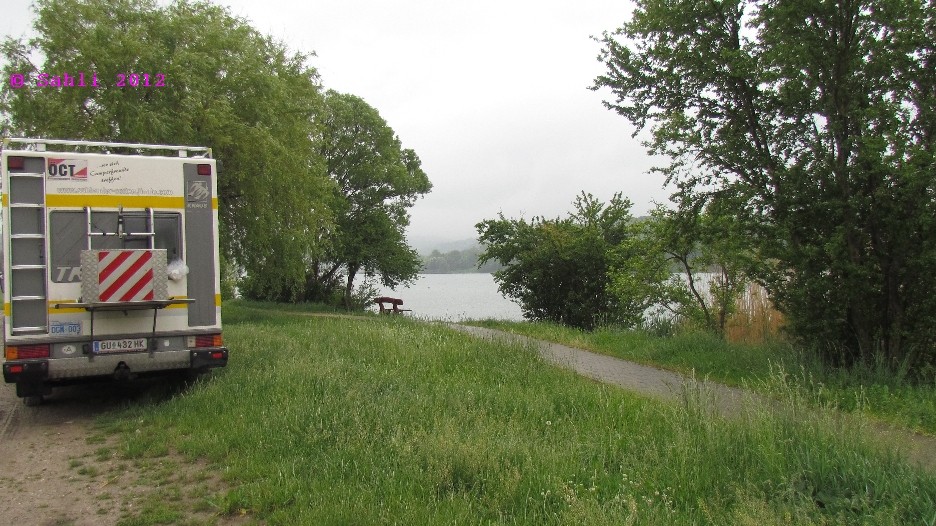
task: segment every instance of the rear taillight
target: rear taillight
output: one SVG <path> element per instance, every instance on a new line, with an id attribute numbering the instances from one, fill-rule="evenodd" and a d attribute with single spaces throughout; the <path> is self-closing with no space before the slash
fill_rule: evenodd
<path id="1" fill-rule="evenodd" d="M 219 347 L 223 346 L 222 334 L 211 334 L 209 335 L 205 335 L 189 336 L 187 339 L 187 347 L 192 348 Z"/>
<path id="2" fill-rule="evenodd" d="M 203 176 L 211 176 L 212 172 L 211 165 L 209 164 L 197 164 L 197 174 Z"/>
<path id="3" fill-rule="evenodd" d="M 10 346 L 6 347 L 6 360 L 18 360 L 44 358 L 50 357 L 50 347 L 47 343 L 43 345 L 24 345 Z"/>
<path id="4" fill-rule="evenodd" d="M 11 156 L 7 158 L 8 166 L 8 170 L 23 170 L 25 166 L 25 158 L 18 156 Z"/>

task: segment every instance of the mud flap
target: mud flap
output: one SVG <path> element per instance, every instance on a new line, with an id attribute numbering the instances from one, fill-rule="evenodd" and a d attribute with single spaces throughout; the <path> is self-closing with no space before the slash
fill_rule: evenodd
<path id="1" fill-rule="evenodd" d="M 45 381 L 48 374 L 48 364 L 44 361 L 38 361 L 36 362 L 12 363 L 4 363 L 4 378 L 7 383 L 16 383 L 18 397 L 22 398 L 52 394 L 51 393 L 52 388 Z"/>

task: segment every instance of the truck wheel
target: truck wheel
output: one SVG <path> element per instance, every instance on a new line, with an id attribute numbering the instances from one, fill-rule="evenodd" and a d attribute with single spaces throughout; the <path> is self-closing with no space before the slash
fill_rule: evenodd
<path id="1" fill-rule="evenodd" d="M 44 400 L 44 395 L 34 395 L 32 396 L 27 396 L 23 398 L 24 404 L 28 407 L 36 407 L 42 404 Z"/>

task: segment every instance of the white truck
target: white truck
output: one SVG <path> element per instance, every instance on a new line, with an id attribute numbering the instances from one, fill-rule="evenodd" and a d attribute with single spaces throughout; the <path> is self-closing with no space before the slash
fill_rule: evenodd
<path id="1" fill-rule="evenodd" d="M 41 402 L 54 386 L 110 377 L 120 379 L 176 371 L 202 372 L 227 365 L 228 351 L 222 340 L 218 229 L 217 170 L 210 148 L 80 141 L 4 138 L 0 148 L 2 212 L 0 216 L 3 308 L 3 380 L 16 384 L 17 395 L 30 405 Z"/>

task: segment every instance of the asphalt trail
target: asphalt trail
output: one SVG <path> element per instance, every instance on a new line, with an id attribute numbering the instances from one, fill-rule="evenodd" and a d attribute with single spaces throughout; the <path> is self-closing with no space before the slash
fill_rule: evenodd
<path id="1" fill-rule="evenodd" d="M 705 393 L 706 398 L 714 403 L 715 410 L 722 416 L 731 417 L 739 414 L 744 403 L 764 404 L 768 407 L 779 403 L 747 391 L 706 380 L 699 380 L 676 373 L 588 351 L 492 329 L 456 324 L 448 324 L 452 328 L 483 339 L 507 341 L 533 348 L 545 361 L 603 383 L 613 385 L 651 397 L 672 402 L 680 401 L 687 391 Z M 906 458 L 909 463 L 936 475 L 936 437 L 913 432 L 873 421 L 866 426 L 871 436 L 883 449 L 893 451 Z M 855 417 L 842 413 L 843 420 Z"/>

